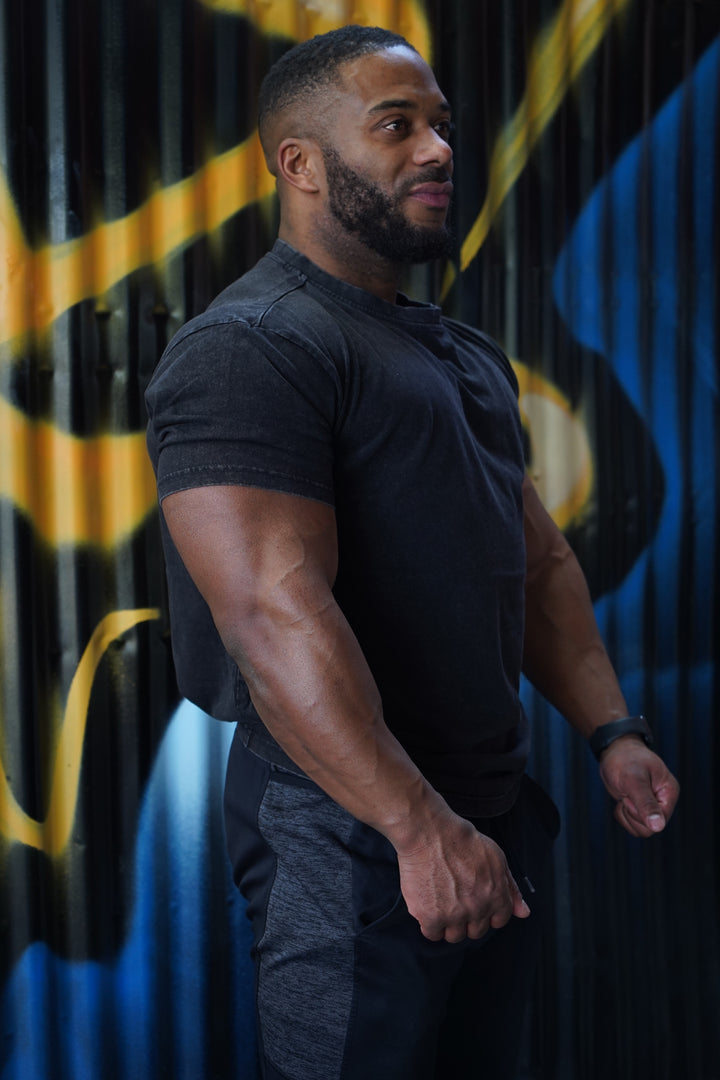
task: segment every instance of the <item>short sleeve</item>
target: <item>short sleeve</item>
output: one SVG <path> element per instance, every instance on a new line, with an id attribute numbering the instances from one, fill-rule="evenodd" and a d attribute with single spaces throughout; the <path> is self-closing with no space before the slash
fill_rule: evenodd
<path id="1" fill-rule="evenodd" d="M 277 331 L 231 320 L 191 329 L 170 344 L 145 394 L 149 417 L 148 446 L 157 478 L 159 499 L 183 489 L 220 484 L 249 485 L 304 496 L 333 505 L 333 430 L 338 400 L 338 376 L 329 357 L 305 349 L 302 344 Z"/>

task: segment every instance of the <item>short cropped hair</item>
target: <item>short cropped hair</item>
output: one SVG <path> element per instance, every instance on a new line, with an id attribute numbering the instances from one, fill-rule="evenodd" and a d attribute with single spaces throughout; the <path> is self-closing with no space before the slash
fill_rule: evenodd
<path id="1" fill-rule="evenodd" d="M 357 25 L 349 25 L 318 35 L 291 48 L 270 68 L 261 85 L 258 102 L 258 117 L 260 137 L 264 141 L 269 121 L 281 111 L 304 97 L 337 81 L 339 66 L 362 55 L 402 46 L 417 52 L 415 48 L 402 36 L 379 27 L 368 27 Z"/>

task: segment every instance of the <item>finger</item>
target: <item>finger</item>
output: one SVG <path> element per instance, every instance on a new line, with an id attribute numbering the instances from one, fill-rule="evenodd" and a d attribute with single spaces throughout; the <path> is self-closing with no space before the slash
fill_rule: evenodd
<path id="1" fill-rule="evenodd" d="M 627 777 L 625 789 L 618 792 L 622 797 L 628 819 L 633 821 L 640 827 L 644 826 L 652 834 L 663 830 L 666 823 L 666 817 L 653 782 L 652 772 L 644 770 L 638 773 L 632 773 Z"/>
<path id="2" fill-rule="evenodd" d="M 657 798 L 662 810 L 666 823 L 672 814 L 679 797 L 680 791 L 680 787 L 673 776 L 667 782 L 660 785 L 656 791 Z"/>
<path id="3" fill-rule="evenodd" d="M 513 914 L 512 909 L 503 908 L 501 911 L 498 911 L 493 914 L 490 919 L 490 926 L 494 929 L 499 929 L 505 926 L 510 920 Z"/>
<path id="4" fill-rule="evenodd" d="M 637 827 L 647 831 L 647 836 L 664 830 L 666 820 L 662 808 L 653 793 L 649 794 L 645 792 L 641 798 L 626 797 L 623 801 L 624 811 L 628 820 L 634 822 Z"/>
<path id="5" fill-rule="evenodd" d="M 448 926 L 445 930 L 444 937 L 445 941 L 451 944 L 459 943 L 465 939 L 467 935 L 466 931 L 466 927 L 463 923 L 463 925 Z"/>
<path id="6" fill-rule="evenodd" d="M 530 915 L 531 911 L 520 890 L 513 876 L 508 871 L 508 880 L 512 897 L 512 910 L 511 914 L 519 918 L 526 918 Z"/>
<path id="7" fill-rule="evenodd" d="M 437 924 L 427 923 L 420 923 L 420 929 L 423 936 L 431 941 L 440 941 L 444 939 L 446 931 L 444 927 Z"/>
<path id="8" fill-rule="evenodd" d="M 520 918 L 527 918 L 530 914 L 530 910 L 521 896 L 520 901 L 511 907 L 504 907 L 493 914 L 490 919 L 490 926 L 494 929 L 500 929 L 509 923 L 514 914 Z"/>
<path id="9" fill-rule="evenodd" d="M 616 803 L 614 814 L 617 822 L 631 835 L 638 838 L 647 838 L 654 834 L 643 821 L 636 816 L 636 815 L 623 800 Z"/>
<path id="10" fill-rule="evenodd" d="M 470 921 L 467 925 L 467 937 L 470 939 L 477 940 L 485 936 L 490 930 L 490 922 L 486 919 L 484 920 L 476 920 Z"/>
<path id="11" fill-rule="evenodd" d="M 665 828 L 666 820 L 661 806 L 654 794 L 646 797 L 640 805 L 636 805 L 637 809 L 637 813 L 641 820 L 643 825 L 652 833 L 657 833 L 661 831 Z"/>

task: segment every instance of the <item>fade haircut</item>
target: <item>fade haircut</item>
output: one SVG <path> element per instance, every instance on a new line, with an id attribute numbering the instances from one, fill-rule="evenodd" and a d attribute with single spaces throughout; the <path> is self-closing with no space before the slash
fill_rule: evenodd
<path id="1" fill-rule="evenodd" d="M 401 46 L 417 52 L 415 48 L 402 36 L 379 27 L 368 27 L 357 25 L 349 25 L 316 36 L 291 48 L 269 70 L 261 85 L 258 102 L 259 134 L 265 150 L 270 122 L 283 110 L 337 81 L 339 77 L 338 69 L 347 62 L 363 55 Z"/>

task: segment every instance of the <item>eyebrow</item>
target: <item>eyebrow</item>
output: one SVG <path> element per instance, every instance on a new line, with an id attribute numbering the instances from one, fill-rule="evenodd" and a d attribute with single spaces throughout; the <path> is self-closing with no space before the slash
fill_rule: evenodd
<path id="1" fill-rule="evenodd" d="M 367 113 L 370 115 L 388 110 L 395 109 L 417 110 L 418 106 L 417 102 L 411 100 L 401 99 L 387 99 L 370 108 Z M 439 103 L 438 111 L 450 113 L 452 109 L 447 101 L 444 100 Z"/>

